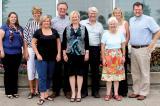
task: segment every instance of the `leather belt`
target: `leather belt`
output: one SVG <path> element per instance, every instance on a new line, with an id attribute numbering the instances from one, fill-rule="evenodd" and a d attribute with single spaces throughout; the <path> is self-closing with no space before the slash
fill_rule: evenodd
<path id="1" fill-rule="evenodd" d="M 132 45 L 132 47 L 137 49 L 140 48 L 148 47 L 148 45 Z"/>

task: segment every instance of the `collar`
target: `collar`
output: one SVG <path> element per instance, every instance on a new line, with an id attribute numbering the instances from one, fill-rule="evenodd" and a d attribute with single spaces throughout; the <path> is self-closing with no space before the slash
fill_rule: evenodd
<path id="1" fill-rule="evenodd" d="M 86 19 L 87 24 L 91 25 L 89 19 Z M 92 25 L 98 24 L 97 23 L 97 19 L 95 23 L 95 24 Z"/>
<path id="2" fill-rule="evenodd" d="M 63 17 L 58 16 L 59 19 L 66 19 L 67 15 L 66 15 Z"/>
<path id="3" fill-rule="evenodd" d="M 145 16 L 143 14 L 139 17 L 134 16 L 134 20 L 137 21 L 135 20 L 140 20 Z"/>

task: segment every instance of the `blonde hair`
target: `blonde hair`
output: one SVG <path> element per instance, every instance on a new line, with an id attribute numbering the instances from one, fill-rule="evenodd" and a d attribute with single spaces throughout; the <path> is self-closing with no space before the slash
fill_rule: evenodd
<path id="1" fill-rule="evenodd" d="M 50 28 L 52 24 L 51 22 L 51 16 L 47 15 L 44 16 L 42 16 L 40 20 L 40 27 L 42 27 L 42 23 L 47 19 L 49 19 L 50 21 Z"/>
<path id="2" fill-rule="evenodd" d="M 118 19 L 117 21 L 116 17 L 113 17 L 113 16 L 109 18 L 107 22 L 109 24 L 114 21 L 114 23 L 115 21 L 117 25 L 118 23 Z"/>
<path id="3" fill-rule="evenodd" d="M 77 14 L 80 21 L 80 13 L 79 12 L 74 10 L 74 12 L 73 10 L 70 14 L 70 20 L 72 24 L 72 19 L 73 15 Z"/>
<path id="4" fill-rule="evenodd" d="M 113 13 L 112 11 L 112 16 L 115 16 L 115 14 L 114 14 L 116 10 L 121 12 L 121 21 L 124 21 L 125 20 L 124 15 L 124 14 L 121 8 L 116 8 L 118 7 L 114 8 Z"/>
<path id="5" fill-rule="evenodd" d="M 40 12 L 42 15 L 42 8 L 41 8 L 38 6 L 34 6 L 32 9 L 32 14 L 37 13 L 35 12 Z"/>
<path id="6" fill-rule="evenodd" d="M 98 13 L 98 9 L 95 7 L 89 7 L 88 10 L 88 12 L 92 12 L 91 11 Z"/>

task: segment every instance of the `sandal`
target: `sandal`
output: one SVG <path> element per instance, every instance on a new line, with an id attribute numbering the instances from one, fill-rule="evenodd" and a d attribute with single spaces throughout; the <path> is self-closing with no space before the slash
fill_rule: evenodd
<path id="1" fill-rule="evenodd" d="M 28 99 L 31 99 L 35 96 L 34 93 L 29 93 L 28 95 Z"/>
<path id="2" fill-rule="evenodd" d="M 9 99 L 13 99 L 14 98 L 13 95 L 6 95 Z"/>
<path id="3" fill-rule="evenodd" d="M 52 99 L 49 95 L 46 99 L 45 97 L 46 100 L 53 101 L 53 97 Z"/>
<path id="4" fill-rule="evenodd" d="M 76 99 L 74 98 L 70 98 L 70 102 L 75 102 Z"/>
<path id="5" fill-rule="evenodd" d="M 13 94 L 13 97 L 18 98 L 19 98 L 19 94 Z"/>
<path id="6" fill-rule="evenodd" d="M 35 92 L 34 95 L 35 96 L 39 96 L 41 94 L 39 92 Z"/>
<path id="7" fill-rule="evenodd" d="M 36 103 L 39 105 L 41 105 L 46 101 L 44 99 L 38 99 L 40 100 Z"/>
<path id="8" fill-rule="evenodd" d="M 120 101 L 122 100 L 122 96 L 116 95 L 114 97 L 115 100 Z"/>
<path id="9" fill-rule="evenodd" d="M 76 102 L 81 102 L 81 98 L 76 98 Z"/>
<path id="10" fill-rule="evenodd" d="M 111 95 L 106 95 L 104 98 L 105 101 L 109 101 L 112 97 Z"/>

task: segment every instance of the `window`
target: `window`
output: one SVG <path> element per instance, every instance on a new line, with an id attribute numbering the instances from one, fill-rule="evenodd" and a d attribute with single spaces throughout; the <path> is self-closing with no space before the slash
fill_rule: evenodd
<path id="1" fill-rule="evenodd" d="M 107 29 L 106 21 L 111 13 L 112 11 L 112 0 L 57 0 L 59 1 L 63 1 L 67 2 L 68 6 L 69 6 L 68 13 L 69 13 L 74 10 L 75 10 L 79 11 L 81 15 L 81 19 L 86 19 L 88 15 L 87 14 L 88 8 L 92 6 L 98 7 L 97 8 L 99 11 L 98 22 L 99 20 L 102 24 L 105 30 L 106 29 Z"/>
<path id="2" fill-rule="evenodd" d="M 0 1 L 2 1 L 2 7 L 3 5 L 2 9 L 0 9 L 1 11 L 3 8 L 2 17 L 3 17 L 2 21 L 3 23 L 6 22 L 7 15 L 10 13 L 8 12 L 15 11 L 18 15 L 20 23 L 20 25 L 24 26 L 28 20 L 28 19 L 32 17 L 32 7 L 35 6 L 40 6 L 42 9 L 43 15 L 48 14 L 52 16 L 53 18 L 56 14 L 56 1 L 52 0 L 47 0 L 42 2 L 42 0 L 1 0 Z"/>

